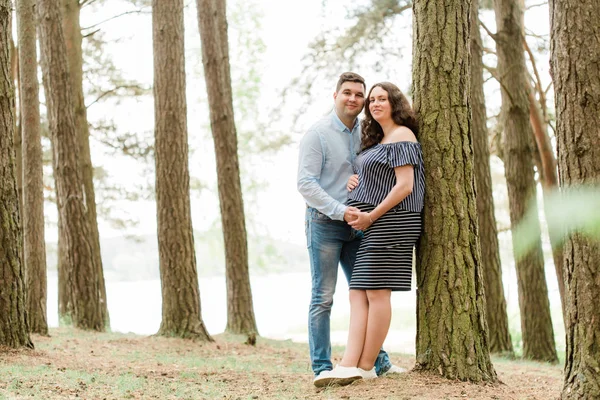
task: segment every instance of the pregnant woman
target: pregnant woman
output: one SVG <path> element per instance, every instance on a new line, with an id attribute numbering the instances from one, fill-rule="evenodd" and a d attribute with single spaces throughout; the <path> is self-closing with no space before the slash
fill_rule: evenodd
<path id="1" fill-rule="evenodd" d="M 414 113 L 408 101 L 399 88 L 387 81 L 372 86 L 366 100 L 365 109 L 366 116 L 362 128 L 362 150 L 356 159 L 354 167 L 357 174 L 351 178 L 348 184 L 349 196 L 348 204 L 361 210 L 353 212 L 355 219 L 349 223 L 354 228 L 364 232 L 354 267 L 350 284 L 351 313 L 348 342 L 344 356 L 340 363 L 332 372 L 332 376 L 347 377 L 351 375 L 366 379 L 376 378 L 374 364 L 388 332 L 391 320 L 391 291 L 407 291 L 411 289 L 413 248 L 421 232 L 421 213 L 423 206 L 425 185 L 421 146 L 417 141 L 418 128 Z M 331 383 L 347 383 L 348 379 L 337 382 L 333 378 Z"/>

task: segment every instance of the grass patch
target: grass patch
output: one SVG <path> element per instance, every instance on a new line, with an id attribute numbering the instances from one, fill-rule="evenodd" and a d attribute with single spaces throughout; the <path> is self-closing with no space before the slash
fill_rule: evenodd
<path id="1" fill-rule="evenodd" d="M 35 350 L 8 351 L 0 354 L 0 399 L 23 399 L 27 398 L 48 400 L 73 398 L 118 400 L 125 399 L 317 399 L 435 399 L 466 398 L 470 399 L 511 398 L 544 399 L 557 397 L 562 385 L 561 367 L 545 364 L 494 358 L 495 367 L 504 385 L 479 385 L 445 380 L 437 376 L 415 372 L 356 383 L 349 386 L 320 389 L 313 387 L 307 345 L 286 341 L 278 341 L 259 338 L 256 346 L 244 345 L 245 336 L 224 334 L 216 335 L 214 343 L 202 343 L 179 339 L 111 333 L 102 334 L 83 332 L 70 328 L 51 329 L 51 337 L 34 336 Z M 409 369 L 414 365 L 414 357 L 392 353 L 391 357 L 396 364 Z M 333 362 L 338 362 L 343 353 L 343 347 L 333 347 Z"/>

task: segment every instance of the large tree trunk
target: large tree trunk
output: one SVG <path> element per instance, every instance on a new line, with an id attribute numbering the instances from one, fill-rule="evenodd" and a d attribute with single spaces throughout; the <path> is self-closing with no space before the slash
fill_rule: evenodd
<path id="1" fill-rule="evenodd" d="M 83 69 L 82 38 L 80 24 L 80 0 L 63 0 L 63 29 L 65 36 L 68 66 L 74 110 L 74 119 L 78 145 L 78 157 L 86 198 L 87 215 L 89 219 L 91 235 L 89 239 L 93 247 L 93 256 L 98 267 L 98 274 L 102 311 L 106 327 L 110 326 L 104 277 L 102 263 L 95 197 L 95 192 L 93 180 L 93 167 L 91 158 L 89 138 L 89 128 L 83 90 Z"/>
<path id="2" fill-rule="evenodd" d="M 34 6 L 35 0 L 17 0 L 17 21 L 19 45 L 20 89 L 20 104 L 21 126 L 23 146 L 23 164 L 24 176 L 22 217 L 23 221 L 24 263 L 27 273 L 27 287 L 28 291 L 27 302 L 31 332 L 47 335 L 48 329 L 46 308 L 47 300 L 47 288 L 44 217 L 43 172 L 42 148 L 40 130 L 39 87 L 37 71 L 36 26 Z"/>
<path id="3" fill-rule="evenodd" d="M 508 326 L 507 308 L 503 286 L 498 238 L 492 191 L 492 184 L 490 166 L 490 153 L 488 139 L 489 135 L 486 123 L 487 119 L 483 83 L 483 49 L 479 27 L 479 5 L 477 0 L 472 0 L 470 13 L 471 31 L 470 53 L 471 59 L 471 89 L 472 129 L 478 222 L 481 254 L 481 261 L 484 280 L 486 305 L 486 313 L 488 325 L 488 340 L 490 352 L 509 355 L 514 354 Z"/>
<path id="4" fill-rule="evenodd" d="M 156 182 L 156 195 L 160 270 L 162 287 L 162 321 L 158 334 L 203 340 L 212 340 L 202 321 L 190 205 L 188 155 L 187 115 L 184 46 L 184 29 L 183 0 L 152 0 L 152 13 L 154 61 L 155 135 Z"/>
<path id="5" fill-rule="evenodd" d="M 77 328 L 101 331 L 107 329 L 100 283 L 98 261 L 94 254 L 85 192 L 78 160 L 78 144 L 73 115 L 73 106 L 64 38 L 61 22 L 60 6 L 57 2 L 49 0 L 38 0 L 37 5 L 40 45 L 49 123 L 53 147 L 54 168 L 62 230 L 59 229 L 63 246 L 63 267 L 66 277 L 69 302 L 72 306 L 72 313 L 68 316 Z"/>
<path id="6" fill-rule="evenodd" d="M 237 137 L 233 109 L 225 0 L 197 0 L 198 19 L 202 45 L 202 55 L 209 103 L 211 126 L 214 142 L 217 166 L 219 196 L 225 247 L 228 314 L 226 331 L 253 335 L 257 333 L 249 275 L 247 241 L 237 148 Z"/>
<path id="7" fill-rule="evenodd" d="M 9 21 L 11 17 L 11 4 L 9 0 L 0 0 L 0 345 L 12 347 L 33 347 L 29 334 L 29 327 L 27 315 L 25 285 L 21 251 L 22 243 L 19 210 L 19 200 L 16 187 L 15 166 L 15 155 L 13 146 L 14 132 L 14 106 L 15 100 L 9 56 L 11 33 L 9 26 Z"/>
<path id="8" fill-rule="evenodd" d="M 600 149 L 598 142 L 600 135 L 600 71 L 597 66 L 600 59 L 600 3 L 596 0 L 552 0 L 550 4 L 551 28 L 551 68 L 554 84 L 557 130 L 559 177 L 564 191 L 582 185 L 600 185 Z M 564 245 L 565 277 L 567 296 L 567 312 L 565 380 L 562 395 L 562 399 L 600 399 L 600 310 L 597 299 L 600 295 L 600 240 L 574 232 L 569 236 Z"/>
<path id="9" fill-rule="evenodd" d="M 523 10 L 518 0 L 495 0 L 495 9 L 497 25 L 496 41 L 497 45 L 498 67 L 502 90 L 502 118 L 504 129 L 504 155 L 505 173 L 509 198 L 510 215 L 513 231 L 524 218 L 528 206 L 532 207 L 531 212 L 537 216 L 535 179 L 534 178 L 532 145 L 533 135 L 529 117 L 528 89 L 529 85 L 522 42 L 523 20 Z M 541 242 L 539 219 L 533 217 L 531 230 L 537 235 L 533 248 L 524 255 L 515 254 L 517 275 L 523 344 L 523 356 L 530 359 L 552 362 L 558 362 L 551 318 Z M 513 248 L 516 254 L 516 243 L 513 237 Z"/>
<path id="10" fill-rule="evenodd" d="M 482 268 L 477 230 L 477 213 L 475 196 L 469 98 L 470 77 L 469 40 L 470 25 L 469 14 L 469 2 L 457 0 L 415 0 L 413 4 L 413 77 L 415 111 L 419 114 L 420 140 L 424 153 L 427 193 L 424 212 L 423 234 L 418 251 L 417 274 L 417 318 L 416 369 L 435 372 L 452 379 L 495 382 L 497 378 L 489 354 Z"/>

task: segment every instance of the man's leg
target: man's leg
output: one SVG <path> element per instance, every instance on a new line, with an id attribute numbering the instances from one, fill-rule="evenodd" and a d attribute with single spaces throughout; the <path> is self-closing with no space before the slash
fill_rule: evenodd
<path id="1" fill-rule="evenodd" d="M 361 231 L 358 231 L 348 227 L 345 240 L 342 249 L 340 259 L 341 266 L 349 285 L 350 281 L 354 265 L 356 260 L 356 256 L 363 234 Z"/>
<path id="2" fill-rule="evenodd" d="M 339 238 L 340 224 L 336 221 L 326 220 L 311 209 L 307 209 L 306 221 L 307 225 L 307 242 L 311 266 L 312 290 L 309 312 L 309 319 L 308 323 L 310 356 L 313 370 L 316 376 L 323 371 L 332 369 L 331 356 L 330 329 L 330 317 L 337 278 L 337 273 L 340 257 L 342 242 Z"/>

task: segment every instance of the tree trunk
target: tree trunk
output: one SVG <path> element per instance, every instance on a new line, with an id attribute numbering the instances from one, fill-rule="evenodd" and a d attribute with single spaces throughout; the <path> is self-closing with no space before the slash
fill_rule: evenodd
<path id="1" fill-rule="evenodd" d="M 427 193 L 424 212 L 423 234 L 418 248 L 417 277 L 417 317 L 416 370 L 436 372 L 447 378 L 478 382 L 482 381 L 495 382 L 498 378 L 490 360 L 485 309 L 484 287 L 477 229 L 477 212 L 475 195 L 469 100 L 470 76 L 469 42 L 470 22 L 469 17 L 470 3 L 458 0 L 415 0 L 413 4 L 413 77 L 415 110 L 419 116 L 419 137 L 424 153 Z"/>
<path id="2" fill-rule="evenodd" d="M 472 129 L 478 222 L 481 254 L 481 262 L 484 280 L 489 343 L 490 352 L 512 356 L 514 353 L 508 326 L 507 308 L 503 286 L 498 237 L 494 207 L 490 166 L 490 153 L 488 139 L 489 135 L 486 123 L 487 119 L 483 83 L 483 49 L 479 27 L 479 5 L 477 0 L 473 0 L 471 4 L 470 18 L 471 30 L 470 54 L 471 58 L 471 91 Z"/>
<path id="3" fill-rule="evenodd" d="M 600 135 L 600 71 L 597 64 L 600 59 L 600 4 L 597 0 L 561 1 L 552 0 L 550 4 L 551 38 L 551 69 L 554 85 L 557 126 L 558 159 L 560 182 L 563 189 L 586 185 L 600 185 L 600 149 L 598 142 Z M 564 246 L 565 278 L 567 294 L 567 312 L 565 380 L 562 395 L 562 399 L 600 399 L 600 311 L 597 300 L 600 295 L 600 240 L 574 232 L 567 239 Z"/>
<path id="4" fill-rule="evenodd" d="M 529 85 L 522 42 L 523 20 L 524 11 L 517 0 L 495 0 L 495 11 L 498 31 L 496 35 L 498 67 L 502 90 L 502 117 L 504 128 L 504 153 L 505 173 L 509 198 L 511 224 L 513 231 L 524 218 L 528 205 L 536 218 L 532 219 L 532 229 L 537 237 L 533 248 L 524 255 L 515 254 L 517 275 L 523 344 L 523 354 L 525 358 L 541 361 L 558 362 L 551 318 L 541 242 L 539 221 L 537 217 L 536 192 L 533 166 L 532 139 L 533 135 L 529 117 L 528 89 Z M 513 236 L 513 248 L 516 254 L 516 243 Z"/>
<path id="5" fill-rule="evenodd" d="M 11 74 L 13 78 L 13 86 L 18 94 L 15 98 L 16 100 L 14 105 L 15 109 L 15 113 L 14 124 L 15 124 L 13 145 L 15 152 L 15 169 L 19 202 L 19 209 L 21 214 L 23 206 L 23 181 L 22 158 L 23 151 L 22 146 L 22 142 L 20 116 L 21 113 L 19 108 L 17 108 L 17 103 L 21 95 L 20 93 L 19 64 L 18 50 L 12 37 L 12 17 L 9 23 L 10 33 L 10 45 L 9 56 L 11 68 Z"/>
<path id="6" fill-rule="evenodd" d="M 536 147 L 537 151 L 535 156 L 540 160 L 536 165 L 540 174 L 543 192 L 544 210 L 548 226 L 549 239 L 551 244 L 553 258 L 560 296 L 563 316 L 563 321 L 566 321 L 566 303 L 564 283 L 564 264 L 563 260 L 564 256 L 562 246 L 561 228 L 552 224 L 552 216 L 548 214 L 548 210 L 547 203 L 549 196 L 553 194 L 558 188 L 557 164 L 552 145 L 551 140 L 548 134 L 548 127 L 545 116 L 547 115 L 544 90 L 541 86 L 539 76 L 533 55 L 528 45 L 526 40 L 523 40 L 525 49 L 530 56 L 532 66 L 538 83 L 529 91 L 528 96 L 530 108 L 530 119 L 533 130 Z M 539 93 L 539 100 L 536 99 L 534 93 Z"/>
<path id="7" fill-rule="evenodd" d="M 46 310 L 47 298 L 47 284 L 44 221 L 43 166 L 40 127 L 39 88 L 37 70 L 36 27 L 34 6 L 35 0 L 17 0 L 17 21 L 19 45 L 20 89 L 20 104 L 21 126 L 23 145 L 23 164 L 24 176 L 22 217 L 23 221 L 24 265 L 26 269 L 28 297 L 27 304 L 31 332 L 44 335 L 48 334 L 47 314 Z"/>
<path id="8" fill-rule="evenodd" d="M 90 135 L 83 89 L 83 68 L 82 39 L 80 23 L 80 9 L 79 0 L 63 0 L 62 19 L 66 45 L 68 66 L 74 109 L 74 119 L 78 145 L 78 156 L 85 193 L 85 198 L 91 233 L 89 240 L 93 246 L 93 256 L 98 267 L 98 274 L 102 312 L 106 328 L 110 326 L 101 254 L 100 240 L 98 227 L 93 176 L 93 166 L 91 158 L 89 139 Z"/>
<path id="9" fill-rule="evenodd" d="M 202 55 L 209 103 L 211 126 L 214 142 L 217 166 L 219 196 L 225 247 L 228 313 L 227 332 L 253 335 L 257 333 L 249 275 L 247 241 L 242 193 L 240 179 L 237 146 L 237 136 L 234 117 L 229 59 L 226 10 L 226 2 L 219 0 L 197 0 L 198 20 L 202 46 Z"/>
<path id="10" fill-rule="evenodd" d="M 69 302 L 72 306 L 72 312 L 69 316 L 76 328 L 103 331 L 107 328 L 98 274 L 99 268 L 91 237 L 85 189 L 83 185 L 77 152 L 78 144 L 73 115 L 73 106 L 64 38 L 61 22 L 60 5 L 56 2 L 48 0 L 38 0 L 37 5 L 40 45 L 49 123 L 53 146 L 54 170 L 56 176 L 57 196 L 62 229 L 59 229 L 63 246 L 63 272 L 66 277 Z"/>
<path id="11" fill-rule="evenodd" d="M 162 290 L 162 321 L 158 334 L 203 340 L 212 340 L 202 321 L 190 205 L 189 182 L 186 89 L 184 47 L 184 29 L 183 0 L 152 0 L 152 13 L 154 61 L 155 135 L 156 193 L 159 255 Z"/>
<path id="12" fill-rule="evenodd" d="M 27 317 L 24 272 L 21 253 L 22 243 L 19 210 L 19 200 L 17 192 L 15 172 L 15 157 L 13 145 L 14 131 L 14 92 L 9 55 L 11 32 L 9 28 L 9 21 L 11 17 L 11 4 L 9 0 L 0 0 L 0 345 L 12 347 L 33 347 L 29 334 L 29 326 Z"/>

